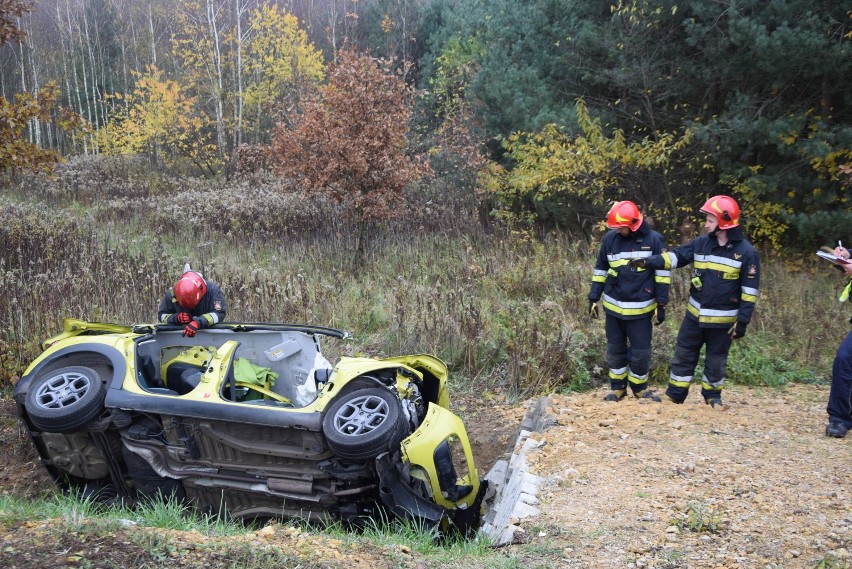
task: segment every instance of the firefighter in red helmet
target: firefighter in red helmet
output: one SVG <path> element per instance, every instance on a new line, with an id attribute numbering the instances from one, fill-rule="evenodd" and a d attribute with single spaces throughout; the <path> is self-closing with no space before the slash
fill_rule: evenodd
<path id="1" fill-rule="evenodd" d="M 702 346 L 706 347 L 701 389 L 705 402 L 714 407 L 722 407 L 721 395 L 726 373 L 727 359 L 732 340 L 742 338 L 752 317 L 759 289 L 761 267 L 757 252 L 745 238 L 740 223 L 740 207 L 733 198 L 721 194 L 708 199 L 699 210 L 706 215 L 705 226 L 707 233 L 665 254 L 637 260 L 630 265 L 668 270 L 693 264 L 689 301 L 686 314 L 680 328 L 672 361 L 666 397 L 676 403 L 683 403 L 687 396 L 699 358 Z"/>
<path id="2" fill-rule="evenodd" d="M 662 253 L 666 245 L 660 234 L 650 228 L 635 203 L 626 200 L 615 204 L 608 213 L 606 224 L 610 230 L 603 238 L 595 265 L 589 296 L 589 315 L 598 318 L 598 306 L 600 302 L 605 312 L 605 326 L 607 342 L 607 357 L 611 391 L 604 399 L 617 402 L 626 395 L 629 387 L 634 396 L 661 401 L 647 386 L 651 354 L 652 323 L 659 324 L 665 320 L 665 307 L 668 301 L 671 273 L 667 270 L 629 270 L 628 263 L 631 259 L 639 259 Z"/>
<path id="3" fill-rule="evenodd" d="M 224 296 L 216 283 L 205 280 L 200 273 L 192 271 L 188 268 L 174 286 L 166 292 L 159 306 L 158 317 L 160 323 L 184 326 L 184 336 L 193 337 L 199 329 L 206 328 L 223 321 L 227 308 Z"/>

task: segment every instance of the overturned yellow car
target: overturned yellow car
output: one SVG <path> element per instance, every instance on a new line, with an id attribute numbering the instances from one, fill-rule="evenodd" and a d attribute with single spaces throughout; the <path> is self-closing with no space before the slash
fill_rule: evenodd
<path id="1" fill-rule="evenodd" d="M 431 355 L 412 355 L 379 359 L 342 357 L 332 366 L 320 351 L 320 338 L 345 338 L 348 333 L 332 328 L 268 323 L 225 323 L 199 331 L 195 337 L 183 337 L 180 327 L 164 325 L 125 326 L 66 319 L 61 333 L 43 342 L 44 350 L 16 384 L 14 394 L 19 412 L 48 471 L 62 489 L 104 500 L 138 501 L 162 495 L 185 501 L 202 512 L 241 518 L 296 517 L 358 522 L 366 518 L 386 519 L 386 512 L 446 531 L 453 529 L 468 535 L 479 527 L 486 482 L 479 479 L 463 422 L 449 410 L 446 364 Z"/>

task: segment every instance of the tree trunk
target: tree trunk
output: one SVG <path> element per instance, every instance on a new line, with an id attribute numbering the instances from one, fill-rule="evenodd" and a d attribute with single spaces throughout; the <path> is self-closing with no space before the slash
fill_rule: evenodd
<path id="1" fill-rule="evenodd" d="M 157 66 L 156 38 L 154 30 L 152 8 L 152 4 L 150 1 L 148 4 L 148 20 L 150 37 L 151 43 L 151 47 L 152 65 Z"/>
<path id="2" fill-rule="evenodd" d="M 224 120 L 224 104 L 223 100 L 224 92 L 221 46 L 216 11 L 213 0 L 207 0 L 206 4 L 207 8 L 207 15 L 209 30 L 211 34 L 211 40 L 214 51 L 214 59 L 213 64 L 215 75 L 211 80 L 213 85 L 213 93 L 215 106 L 217 142 L 219 149 L 220 156 L 226 163 L 228 154 L 227 144 Z"/>

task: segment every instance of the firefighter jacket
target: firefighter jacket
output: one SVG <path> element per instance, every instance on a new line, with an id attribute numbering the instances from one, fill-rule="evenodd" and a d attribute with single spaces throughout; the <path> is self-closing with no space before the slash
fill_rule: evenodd
<path id="1" fill-rule="evenodd" d="M 714 234 L 702 236 L 657 258 L 648 259 L 648 265 L 661 266 L 665 269 L 673 269 L 691 264 L 694 268 L 686 317 L 696 318 L 702 328 L 720 328 L 729 327 L 737 321 L 750 322 L 758 295 L 760 278 L 760 262 L 756 250 L 743 236 L 741 228 L 735 228 L 727 232 L 729 241 L 722 247 Z"/>
<path id="2" fill-rule="evenodd" d="M 187 312 L 197 321 L 201 328 L 206 328 L 224 320 L 227 308 L 225 297 L 216 283 L 206 280 L 207 291 L 193 310 L 187 310 L 178 304 L 172 288 L 165 293 L 158 310 L 160 323 L 177 324 L 175 317 L 178 312 Z"/>
<path id="3" fill-rule="evenodd" d="M 665 306 L 668 302 L 671 279 L 670 270 L 634 269 L 628 267 L 629 260 L 659 255 L 666 248 L 662 236 L 643 222 L 637 230 L 626 237 L 611 229 L 604 237 L 597 258 L 593 274 L 591 287 L 588 297 L 591 302 L 598 302 L 602 297 L 605 313 L 625 320 L 649 317 L 653 314 L 658 304 Z"/>

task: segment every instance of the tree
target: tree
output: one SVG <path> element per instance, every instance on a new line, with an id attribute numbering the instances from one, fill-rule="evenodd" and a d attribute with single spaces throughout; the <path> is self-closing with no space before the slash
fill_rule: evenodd
<path id="1" fill-rule="evenodd" d="M 19 42 L 23 41 L 25 35 L 23 31 L 19 29 L 16 19 L 31 11 L 32 2 L 27 0 L 0 0 L 0 44 L 4 44 L 11 41 Z"/>
<path id="2" fill-rule="evenodd" d="M 133 93 L 124 96 L 116 94 L 117 99 L 124 99 L 126 104 L 117 107 L 111 118 L 109 125 L 101 131 L 103 135 L 99 137 L 101 151 L 106 154 L 146 154 L 153 165 L 159 166 L 166 162 L 173 161 L 176 156 L 188 158 L 199 167 L 212 173 L 216 171 L 213 161 L 214 151 L 203 133 L 205 122 L 196 112 L 194 99 L 186 96 L 178 83 L 163 77 L 162 71 L 153 66 L 148 66 L 145 73 L 136 73 L 136 87 Z"/>
<path id="3" fill-rule="evenodd" d="M 431 49 L 423 64 L 427 80 L 440 79 L 442 59 L 474 40 L 484 47 L 468 67 L 474 71 L 465 90 L 465 100 L 473 104 L 491 136 L 507 138 L 513 132 L 537 133 L 550 122 L 568 134 L 581 132 L 580 119 L 572 113 L 573 101 L 581 97 L 606 128 L 621 131 L 628 143 L 654 138 L 657 133 L 693 131 L 692 142 L 669 168 L 663 183 L 684 201 L 694 203 L 719 191 L 729 192 L 748 205 L 744 216 L 749 232 L 776 244 L 783 235 L 774 230 L 788 224 L 791 231 L 782 237 L 818 245 L 852 219 L 838 173 L 852 151 L 852 60 L 849 56 L 850 13 L 844 3 L 802 0 L 714 2 L 699 0 L 621 0 L 603 3 L 596 0 L 532 0 L 523 3 L 510 0 L 434 0 L 431 15 L 422 21 L 431 25 L 426 42 Z M 493 154 L 503 168 L 513 167 L 501 146 Z"/>
<path id="4" fill-rule="evenodd" d="M 503 141 L 503 145 L 513 164 L 510 171 L 494 163 L 481 180 L 485 188 L 495 193 L 504 207 L 502 215 L 512 222 L 536 223 L 546 211 L 552 216 L 554 210 L 567 204 L 576 212 L 578 203 L 585 202 L 603 208 L 606 204 L 626 197 L 642 204 L 647 213 L 670 215 L 678 209 L 677 198 L 653 174 L 664 173 L 675 155 L 690 143 L 691 132 L 687 131 L 680 138 L 668 133 L 658 133 L 641 141 L 628 142 L 623 132 L 617 130 L 607 137 L 599 119 L 591 116 L 583 101 L 579 99 L 575 108 L 583 133 L 574 137 L 563 134 L 554 124 L 534 133 L 515 133 Z M 564 225 L 564 217 L 554 221 Z M 597 212 L 591 219 L 600 219 Z"/>
<path id="5" fill-rule="evenodd" d="M 176 74 L 199 105 L 199 112 L 212 118 L 217 149 L 223 162 L 230 168 L 236 164 L 236 150 L 242 142 L 264 140 L 273 125 L 274 112 L 285 111 L 301 98 L 310 85 L 317 82 L 322 75 L 320 55 L 308 41 L 296 18 L 277 6 L 265 4 L 249 10 L 250 0 L 186 0 L 175 15 L 175 32 L 171 44 L 173 57 L 177 66 Z M 246 125 L 250 136 L 243 136 Z"/>
<path id="6" fill-rule="evenodd" d="M 34 93 L 17 93 L 14 104 L 0 95 L 0 171 L 10 171 L 14 173 L 23 169 L 38 171 L 51 171 L 61 159 L 59 153 L 51 149 L 44 149 L 37 144 L 25 139 L 25 130 L 39 121 L 52 124 L 61 129 L 72 130 L 83 126 L 83 121 L 79 116 L 57 107 L 59 96 L 59 89 L 55 82 L 48 82 L 45 86 Z M 10 16 L 20 16 L 28 12 L 30 3 L 16 0 L 0 0 L 0 43 L 11 41 L 21 42 L 25 36 Z"/>
<path id="7" fill-rule="evenodd" d="M 272 128 L 273 111 L 297 110 L 301 100 L 324 78 L 324 66 L 321 53 L 308 42 L 306 32 L 300 28 L 297 18 L 275 6 L 262 6 L 250 14 L 249 26 L 252 34 L 246 46 L 245 65 L 247 80 L 244 96 L 246 111 L 253 124 L 255 142 L 261 139 L 261 132 L 267 132 Z"/>
<path id="8" fill-rule="evenodd" d="M 392 218 L 402 213 L 403 189 L 429 170 L 424 162 L 413 159 L 406 154 L 407 138 L 412 111 L 412 90 L 397 76 L 381 68 L 375 59 L 346 50 L 338 53 L 337 62 L 330 66 L 328 83 L 322 87 L 317 97 L 306 105 L 301 122 L 294 129 L 279 124 L 273 136 L 271 151 L 277 174 L 295 179 L 308 194 L 323 194 L 347 206 L 358 227 L 356 250 L 359 255 L 363 255 L 366 226 L 369 222 Z"/>

